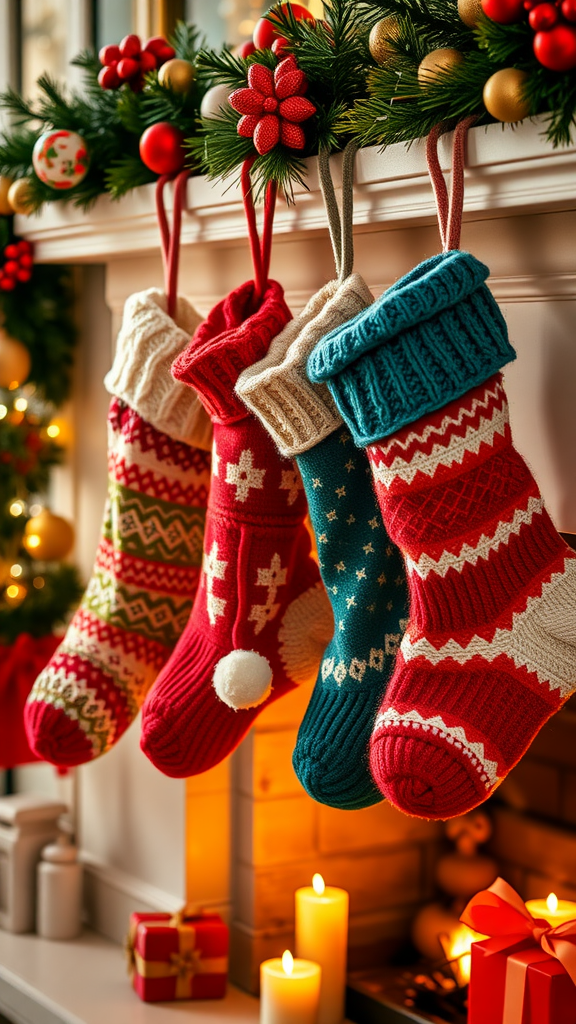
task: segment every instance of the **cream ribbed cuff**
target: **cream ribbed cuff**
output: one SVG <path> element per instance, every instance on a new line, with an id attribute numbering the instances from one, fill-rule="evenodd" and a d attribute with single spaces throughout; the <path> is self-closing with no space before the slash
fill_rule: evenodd
<path id="1" fill-rule="evenodd" d="M 126 403 L 155 428 L 175 439 L 209 451 L 212 443 L 212 424 L 196 394 L 189 386 L 174 379 L 171 374 L 171 365 L 176 356 L 188 345 L 190 338 L 203 319 L 186 299 L 178 297 L 175 318 L 168 317 L 166 296 L 156 288 L 132 294 L 126 301 L 113 365 L 103 381 L 107 390 Z"/>
<path id="2" fill-rule="evenodd" d="M 236 392 L 250 409 L 258 416 L 283 455 L 290 457 L 312 448 L 340 426 L 342 421 L 326 385 L 312 385 L 306 375 L 307 357 L 320 339 L 330 331 L 351 319 L 373 302 L 373 297 L 361 276 L 355 273 L 339 285 L 337 281 L 330 282 L 312 297 L 300 315 L 288 325 L 273 341 L 266 357 L 243 372 L 237 381 Z"/>

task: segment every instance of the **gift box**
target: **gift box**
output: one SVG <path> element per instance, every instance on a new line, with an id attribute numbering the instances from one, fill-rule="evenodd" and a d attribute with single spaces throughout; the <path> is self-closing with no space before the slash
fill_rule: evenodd
<path id="1" fill-rule="evenodd" d="M 189 916 L 181 912 L 175 915 L 164 913 L 135 913 L 131 914 L 127 946 L 129 965 L 134 989 L 143 1001 L 153 1002 L 186 999 L 216 999 L 225 997 L 228 962 L 229 929 L 218 914 L 204 914 Z"/>
<path id="2" fill-rule="evenodd" d="M 498 879 L 490 888 L 475 896 L 464 911 L 461 920 L 470 927 L 488 937 L 473 944 L 471 950 L 471 972 L 468 1001 L 468 1024 L 576 1024 L 576 919 L 552 928 L 545 920 L 533 918 L 517 893 L 503 879 Z"/>

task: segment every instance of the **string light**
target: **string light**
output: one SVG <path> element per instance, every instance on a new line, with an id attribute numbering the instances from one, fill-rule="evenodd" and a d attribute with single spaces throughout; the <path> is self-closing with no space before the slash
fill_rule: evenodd
<path id="1" fill-rule="evenodd" d="M 39 547 L 41 543 L 41 537 L 37 534 L 32 533 L 27 535 L 24 540 L 25 547 L 28 549 L 35 549 Z"/>
<path id="2" fill-rule="evenodd" d="M 21 500 L 16 500 L 11 503 L 9 507 L 9 511 L 12 516 L 17 517 L 24 513 L 24 504 Z"/>
<path id="3" fill-rule="evenodd" d="M 0 420 L 6 417 L 8 410 L 6 406 L 4 404 L 0 404 Z"/>
<path id="4" fill-rule="evenodd" d="M 46 433 L 50 438 L 54 438 L 58 437 L 61 431 L 60 427 L 55 423 L 51 423 L 47 428 Z"/>
<path id="5" fill-rule="evenodd" d="M 38 576 L 33 579 L 33 584 L 34 588 L 38 589 L 42 589 L 45 585 L 45 581 L 43 577 L 39 576 Z"/>
<path id="6" fill-rule="evenodd" d="M 20 589 L 18 585 L 13 584 L 8 586 L 6 590 L 6 594 L 8 598 L 13 599 L 17 598 Z"/>
<path id="7" fill-rule="evenodd" d="M 25 412 L 28 407 L 28 402 L 26 398 L 21 397 L 14 400 L 14 408 L 19 412 Z"/>
<path id="8" fill-rule="evenodd" d="M 10 382 L 8 386 L 8 390 L 12 391 L 18 389 L 20 385 L 19 381 L 15 380 Z"/>
<path id="9" fill-rule="evenodd" d="M 41 514 L 43 510 L 43 505 L 36 503 L 31 505 L 29 511 L 31 517 L 35 517 Z"/>
<path id="10" fill-rule="evenodd" d="M 22 566 L 16 563 L 11 566 L 10 570 L 10 574 L 13 578 L 17 578 L 21 576 L 23 571 Z"/>

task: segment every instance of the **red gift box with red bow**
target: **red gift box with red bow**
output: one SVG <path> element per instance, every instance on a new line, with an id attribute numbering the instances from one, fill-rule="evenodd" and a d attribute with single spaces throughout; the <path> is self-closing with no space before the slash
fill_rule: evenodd
<path id="1" fill-rule="evenodd" d="M 468 1024 L 576 1024 L 576 919 L 552 928 L 545 920 L 533 918 L 518 894 L 500 877 L 490 888 L 473 897 L 460 919 L 471 928 L 490 937 L 472 944 L 471 974 L 468 1001 Z"/>
<path id="2" fill-rule="evenodd" d="M 198 1000 L 223 998 L 226 993 L 229 935 L 227 926 L 217 914 L 186 915 L 184 911 L 174 915 L 163 913 L 132 913 L 126 945 L 134 990 L 143 1001 L 151 1002 L 190 999 Z"/>

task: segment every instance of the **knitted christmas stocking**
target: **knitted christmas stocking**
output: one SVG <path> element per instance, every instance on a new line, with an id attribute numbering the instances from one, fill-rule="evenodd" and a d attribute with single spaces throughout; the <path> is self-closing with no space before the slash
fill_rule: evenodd
<path id="1" fill-rule="evenodd" d="M 576 677 L 576 557 L 555 531 L 528 466 L 512 445 L 506 400 L 498 369 L 514 357 L 500 312 L 484 283 L 489 270 L 466 252 L 451 251 L 428 260 L 402 279 L 363 314 L 321 341 L 308 361 L 310 379 L 326 382 L 358 445 L 366 446 L 387 531 L 404 554 L 409 581 L 410 619 L 390 685 L 377 718 L 371 742 L 371 769 L 382 792 L 401 809 L 417 816 L 442 819 L 462 814 L 483 801 L 515 765 L 542 726 L 574 690 Z"/>
<path id="2" fill-rule="evenodd" d="M 189 388 L 173 380 L 168 369 L 201 319 L 185 300 L 179 300 L 175 322 L 166 314 L 166 300 L 159 292 L 152 290 L 134 295 L 126 303 L 114 364 L 104 383 L 114 396 L 109 410 L 109 492 L 93 575 L 80 606 L 69 626 L 64 639 L 32 689 L 24 714 L 29 742 L 39 757 L 61 766 L 79 765 L 108 751 L 135 717 L 147 692 L 182 631 L 190 611 L 200 571 L 205 510 L 209 485 L 210 456 L 211 424 Z"/>
<path id="3" fill-rule="evenodd" d="M 320 583 L 317 565 L 312 558 L 309 534 L 305 526 L 306 502 L 299 476 L 292 462 L 279 457 L 266 432 L 233 393 L 240 372 L 265 354 L 271 340 L 291 318 L 278 283 L 268 281 L 260 306 L 255 309 L 255 284 L 250 281 L 234 291 L 213 310 L 173 367 L 174 376 L 196 388 L 214 423 L 213 473 L 205 536 L 202 577 L 190 620 L 175 650 L 144 707 L 141 745 L 148 758 L 167 775 L 181 777 L 203 772 L 219 762 L 239 744 L 262 707 L 316 674 L 324 645 L 332 627 L 329 604 Z"/>
<path id="4" fill-rule="evenodd" d="M 367 307 L 374 300 L 362 278 L 354 273 L 339 286 L 335 280 L 314 296 L 298 319 L 299 330 L 295 341 L 284 331 L 273 341 L 267 356 L 240 375 L 236 390 L 242 399 L 257 414 L 283 454 L 295 456 L 304 486 L 319 553 L 321 574 L 334 610 L 335 635 L 326 648 L 313 694 L 299 731 L 293 762 L 297 776 L 309 794 L 322 803 L 344 809 L 358 809 L 383 799 L 369 772 L 368 747 L 375 716 L 399 646 L 407 601 L 405 577 L 400 554 L 387 540 L 372 484 L 369 465 L 364 451 L 354 449 L 350 432 L 343 424 L 325 385 L 311 386 L 305 375 L 306 357 L 320 338 Z"/>

